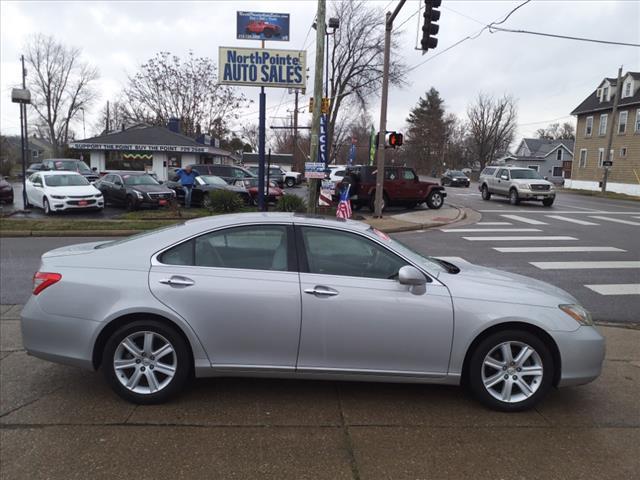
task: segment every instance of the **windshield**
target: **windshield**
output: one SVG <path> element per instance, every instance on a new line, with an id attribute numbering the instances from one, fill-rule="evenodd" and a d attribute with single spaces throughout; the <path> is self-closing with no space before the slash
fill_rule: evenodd
<path id="1" fill-rule="evenodd" d="M 519 170 L 512 170 L 510 171 L 512 179 L 542 179 L 538 173 L 534 170 L 530 169 L 523 169 Z"/>
<path id="2" fill-rule="evenodd" d="M 450 174 L 453 177 L 466 177 L 466 176 L 463 172 L 459 171 L 451 171 Z"/>
<path id="3" fill-rule="evenodd" d="M 63 170 L 76 171 L 84 173 L 91 173 L 91 171 L 85 163 L 81 161 L 67 160 L 69 161 L 54 161 L 54 170 Z"/>
<path id="4" fill-rule="evenodd" d="M 143 175 L 123 175 L 124 185 L 157 185 L 159 184 L 152 176 L 145 174 Z"/>
<path id="5" fill-rule="evenodd" d="M 83 186 L 89 185 L 89 183 L 83 176 L 79 175 L 48 175 L 44 177 L 44 182 L 46 186 L 51 187 Z"/>
<path id="6" fill-rule="evenodd" d="M 200 176 L 196 178 L 198 178 L 205 184 L 209 185 L 213 185 L 226 186 L 227 182 L 221 178 L 217 176 L 209 175 L 205 175 L 207 176 Z"/>

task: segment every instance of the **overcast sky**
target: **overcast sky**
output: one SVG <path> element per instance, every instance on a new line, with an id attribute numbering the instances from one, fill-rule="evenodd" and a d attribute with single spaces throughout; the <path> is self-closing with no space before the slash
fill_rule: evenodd
<path id="1" fill-rule="evenodd" d="M 467 106 L 480 91 L 496 95 L 511 94 L 518 100 L 519 120 L 518 138 L 532 135 L 536 129 L 555 121 L 574 121 L 569 113 L 589 94 L 605 76 L 614 77 L 620 64 L 626 71 L 640 71 L 640 49 L 509 33 L 484 33 L 440 55 L 445 48 L 479 31 L 482 25 L 501 18 L 521 2 L 501 1 L 443 1 L 438 49 L 423 56 L 414 49 L 421 16 L 415 14 L 421 1 L 409 0 L 399 15 L 396 26 L 408 19 L 402 28 L 400 54 L 409 67 L 428 61 L 410 72 L 406 88 L 390 90 L 388 128 L 402 130 L 409 111 L 432 85 L 439 90 L 449 111 L 464 117 Z M 236 10 L 281 12 L 291 14 L 291 38 L 289 42 L 267 42 L 272 48 L 308 49 L 308 64 L 314 68 L 315 31 L 309 28 L 315 17 L 316 2 L 311 0 L 283 1 L 236 1 L 198 2 L 50 1 L 0 2 L 1 93 L 0 130 L 3 134 L 19 134 L 19 110 L 10 100 L 10 89 L 20 81 L 19 60 L 26 38 L 33 33 L 53 34 L 61 43 L 82 48 L 85 59 L 98 66 L 101 76 L 98 86 L 101 98 L 91 114 L 87 111 L 87 136 L 96 133 L 92 127 L 99 107 L 117 96 L 129 74 L 136 71 L 137 66 L 162 50 L 181 56 L 192 49 L 197 56 L 211 56 L 217 61 L 218 46 L 254 46 L 258 42 L 235 39 Z M 626 42 L 640 43 L 640 2 L 631 0 L 613 1 L 552 1 L 535 0 L 516 11 L 502 27 Z M 293 96 L 282 89 L 267 89 L 267 126 L 278 123 L 292 107 Z M 257 123 L 258 88 L 245 88 L 245 96 L 256 101 L 243 112 L 242 123 Z M 398 1 L 369 1 L 374 8 L 394 7 Z M 371 111 L 377 125 L 379 118 L 380 99 L 374 98 Z M 83 129 L 80 123 L 74 128 L 81 138 Z M 304 113 L 299 121 L 305 122 L 308 117 Z M 308 105 L 308 96 L 300 104 Z"/>

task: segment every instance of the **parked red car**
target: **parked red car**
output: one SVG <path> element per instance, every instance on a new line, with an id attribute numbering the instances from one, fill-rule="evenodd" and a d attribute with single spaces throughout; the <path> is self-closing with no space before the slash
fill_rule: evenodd
<path id="1" fill-rule="evenodd" d="M 249 193 L 253 205 L 258 205 L 258 178 L 245 178 L 243 179 L 236 179 L 233 184 L 235 186 L 244 187 Z M 266 197 L 266 201 L 275 203 L 284 195 L 284 191 L 280 188 L 279 188 L 275 182 L 270 181 L 269 184 L 268 194 Z"/>
<path id="2" fill-rule="evenodd" d="M 259 20 L 261 21 L 250 21 L 245 30 L 247 34 L 253 33 L 258 34 L 263 34 L 267 38 L 280 35 L 281 31 L 281 27 L 275 24 Z"/>

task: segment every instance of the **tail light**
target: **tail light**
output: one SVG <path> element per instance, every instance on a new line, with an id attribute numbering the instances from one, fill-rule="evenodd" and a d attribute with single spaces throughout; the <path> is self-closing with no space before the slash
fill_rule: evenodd
<path id="1" fill-rule="evenodd" d="M 61 280 L 62 275 L 58 273 L 38 272 L 33 276 L 33 295 L 37 295 L 45 289 Z"/>

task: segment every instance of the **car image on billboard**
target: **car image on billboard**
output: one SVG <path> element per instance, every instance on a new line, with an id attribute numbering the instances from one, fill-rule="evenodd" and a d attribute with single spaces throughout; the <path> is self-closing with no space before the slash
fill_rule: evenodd
<path id="1" fill-rule="evenodd" d="M 289 41 L 289 14 L 275 13 L 247 12 L 243 12 L 237 11 L 237 39 Z"/>

